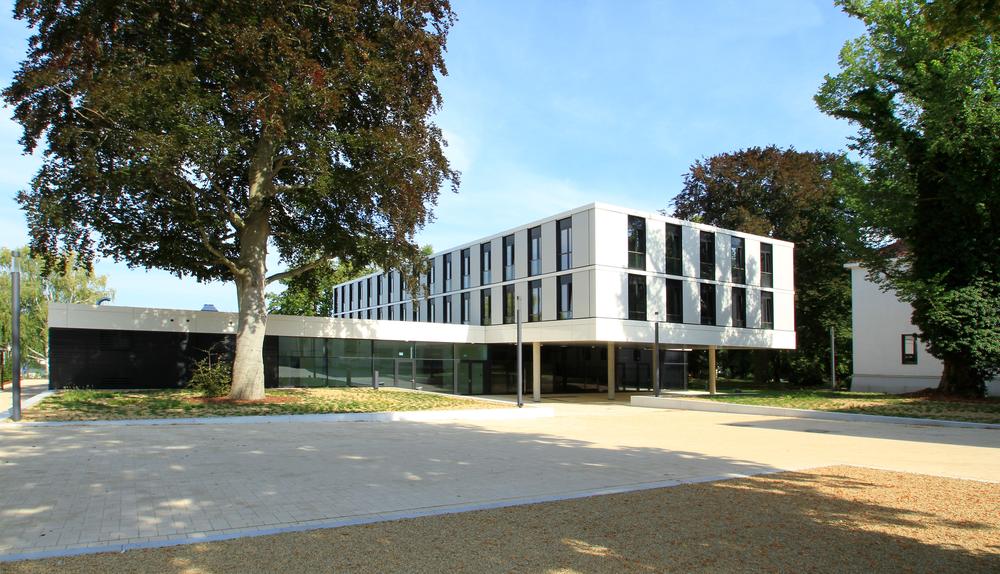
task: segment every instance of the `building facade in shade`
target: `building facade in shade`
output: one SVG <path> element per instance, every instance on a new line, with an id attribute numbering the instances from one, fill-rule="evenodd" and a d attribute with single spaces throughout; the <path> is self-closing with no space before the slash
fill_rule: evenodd
<path id="1" fill-rule="evenodd" d="M 916 392 L 928 388 L 937 388 L 943 371 L 943 362 L 930 354 L 926 346 L 920 339 L 919 329 L 912 323 L 912 305 L 900 300 L 894 290 L 885 291 L 869 278 L 867 270 L 858 263 L 850 263 L 845 266 L 851 271 L 852 288 L 853 371 L 850 389 L 865 392 L 904 393 Z M 1000 395 L 1000 378 L 987 384 L 987 391 L 990 396 Z"/>
<path id="2" fill-rule="evenodd" d="M 368 386 L 377 375 L 380 384 L 463 394 L 516 393 L 516 301 L 522 318 L 525 391 L 529 393 L 640 390 L 653 388 L 652 373 L 658 371 L 661 387 L 685 387 L 687 379 L 687 356 L 690 349 L 745 348 L 794 349 L 793 245 L 786 242 L 603 204 L 591 204 L 434 254 L 421 280 L 422 290 L 414 296 L 398 271 L 378 272 L 335 287 L 333 318 L 269 316 L 264 351 L 267 386 Z M 212 347 L 232 343 L 236 314 L 159 309 L 53 304 L 50 308 L 51 378 L 54 387 L 176 387 L 187 381 L 192 363 Z M 658 358 L 653 357 L 653 341 L 660 342 Z"/>

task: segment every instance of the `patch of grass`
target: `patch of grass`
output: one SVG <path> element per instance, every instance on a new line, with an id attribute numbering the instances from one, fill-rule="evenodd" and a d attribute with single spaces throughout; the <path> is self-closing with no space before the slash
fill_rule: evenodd
<path id="1" fill-rule="evenodd" d="M 788 391 L 771 391 L 763 390 L 750 393 L 710 397 L 697 397 L 701 399 L 741 404 L 864 414 L 921 418 L 1000 424 L 1000 398 L 962 400 L 958 399 L 943 400 L 930 396 L 895 395 L 841 391 L 800 390 Z"/>
<path id="2" fill-rule="evenodd" d="M 229 401 L 225 399 L 206 399 L 196 392 L 188 390 L 116 391 L 66 390 L 47 398 L 34 407 L 25 411 L 23 421 L 73 421 L 271 415 L 343 413 L 497 408 L 505 405 L 442 394 L 420 393 L 397 389 L 339 388 L 298 389 L 268 389 L 265 401 Z"/>

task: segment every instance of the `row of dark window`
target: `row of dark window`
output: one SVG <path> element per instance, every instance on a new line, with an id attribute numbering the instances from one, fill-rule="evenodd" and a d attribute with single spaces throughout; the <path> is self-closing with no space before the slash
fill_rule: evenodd
<path id="1" fill-rule="evenodd" d="M 646 219 L 638 216 L 628 216 L 628 269 L 646 270 Z M 683 275 L 682 258 L 682 229 L 680 225 L 667 223 L 665 231 L 665 273 L 673 275 Z M 699 243 L 700 265 L 700 278 L 714 280 L 716 272 L 715 243 L 715 233 L 700 231 Z M 731 237 L 732 282 L 746 284 L 746 260 L 745 239 L 738 237 Z M 773 246 L 768 243 L 760 243 L 761 287 L 773 288 Z"/>
<path id="2" fill-rule="evenodd" d="M 572 238 L 572 218 L 565 218 L 556 222 L 557 271 L 569 270 L 572 266 L 573 243 Z M 527 247 L 528 276 L 541 275 L 541 225 L 526 230 L 528 240 Z M 383 277 L 388 285 L 388 300 L 393 301 L 393 285 L 389 275 L 367 277 L 367 298 L 363 298 L 360 286 L 357 290 L 356 308 L 372 307 L 373 279 L 375 288 L 376 301 L 382 301 Z M 516 280 L 515 263 L 516 254 L 515 243 L 515 234 L 502 237 L 502 273 L 503 281 Z M 493 258 L 491 242 L 480 243 L 480 285 L 488 285 L 492 283 Z M 355 301 L 355 283 L 341 286 L 334 294 L 334 313 L 346 312 L 348 308 L 346 302 Z M 460 289 L 470 288 L 472 270 L 470 248 L 460 250 Z M 452 252 L 442 255 L 443 275 L 442 291 L 446 293 L 453 290 L 452 279 Z M 436 258 L 430 258 L 426 273 L 426 285 L 436 284 Z M 401 275 L 398 282 L 400 298 L 404 290 L 404 279 Z"/>
<path id="3" fill-rule="evenodd" d="M 646 275 L 629 274 L 627 290 L 627 319 L 644 321 L 648 320 L 647 311 L 647 292 Z M 666 322 L 685 323 L 683 299 L 683 280 L 667 279 L 665 286 L 665 316 L 661 320 Z M 716 293 L 717 285 L 708 283 L 699 283 L 699 323 L 705 325 L 719 325 L 716 314 Z M 747 295 L 745 287 L 731 287 L 732 303 L 732 325 L 736 327 L 747 327 Z M 761 300 L 761 328 L 774 329 L 774 315 L 773 292 L 761 290 L 760 294 Z"/>
<path id="4" fill-rule="evenodd" d="M 452 295 L 428 298 L 424 320 L 430 322 L 470 324 L 470 298 L 474 292 L 464 292 L 457 295 L 460 299 L 458 322 L 452 315 Z M 419 303 L 414 300 L 409 318 L 405 311 L 405 303 L 401 303 L 396 306 L 385 306 L 347 313 L 345 316 L 352 318 L 381 319 L 393 320 L 397 307 L 399 320 L 420 320 Z M 556 298 L 556 319 L 561 320 L 573 318 L 573 291 L 571 274 L 556 276 L 557 285 Z M 527 322 L 542 321 L 542 280 L 528 281 L 528 295 L 526 303 Z M 516 322 L 515 308 L 516 298 L 514 283 L 502 286 L 502 321 L 506 324 Z M 492 288 L 479 289 L 480 305 L 480 325 L 490 325 L 492 320 Z M 442 300 L 441 313 L 437 313 L 437 300 Z"/>

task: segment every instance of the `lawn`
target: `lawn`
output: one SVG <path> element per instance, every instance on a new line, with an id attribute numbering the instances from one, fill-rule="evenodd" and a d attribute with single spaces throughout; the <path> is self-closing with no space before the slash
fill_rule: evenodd
<path id="1" fill-rule="evenodd" d="M 738 394 L 710 397 L 706 396 L 697 398 L 732 403 L 850 413 L 950 420 L 985 423 L 1000 423 L 1000 398 L 976 399 L 944 399 L 931 395 L 889 395 L 878 393 L 806 390 L 772 391 L 761 390 Z"/>
<path id="2" fill-rule="evenodd" d="M 498 408 L 502 404 L 440 394 L 422 393 L 396 389 L 340 388 L 312 388 L 308 389 L 268 389 L 266 398 L 262 401 L 230 401 L 226 399 L 209 399 L 187 390 L 113 391 L 85 390 L 66 390 L 47 398 L 33 408 L 24 411 L 23 421 L 76 421 L 233 416 L 344 413 Z"/>

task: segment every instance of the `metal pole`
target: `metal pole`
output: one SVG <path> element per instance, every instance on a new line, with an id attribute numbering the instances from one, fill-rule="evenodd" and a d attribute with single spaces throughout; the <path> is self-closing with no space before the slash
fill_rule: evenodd
<path id="1" fill-rule="evenodd" d="M 656 313 L 656 320 L 654 324 L 654 336 L 653 359 L 653 365 L 652 370 L 654 382 L 654 396 L 659 398 L 660 394 L 659 360 L 659 328 L 658 313 Z"/>
<path id="2" fill-rule="evenodd" d="M 12 370 L 12 420 L 18 422 L 21 418 L 21 396 L 20 371 L 21 367 L 20 346 L 20 279 L 18 255 L 16 251 L 12 255 L 11 281 L 12 285 L 12 358 L 11 362 Z"/>
<path id="3" fill-rule="evenodd" d="M 522 342 L 522 325 L 520 309 L 520 297 L 516 295 L 515 300 L 516 328 L 517 362 L 517 404 L 518 408 L 523 407 L 523 375 Z"/>
<path id="4" fill-rule="evenodd" d="M 836 359 L 835 336 L 835 330 L 832 325 L 830 328 L 830 342 L 831 348 L 830 363 L 831 385 L 832 390 L 837 390 L 836 369 Z"/>

